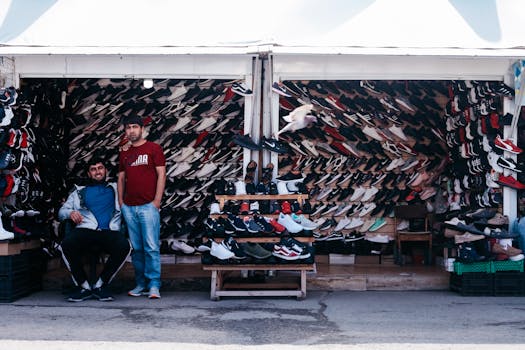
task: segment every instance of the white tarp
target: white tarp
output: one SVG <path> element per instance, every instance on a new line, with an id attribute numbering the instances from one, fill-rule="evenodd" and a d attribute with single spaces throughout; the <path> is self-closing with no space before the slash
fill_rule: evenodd
<path id="1" fill-rule="evenodd" d="M 523 0 L 267 0 L 263 1 L 247 0 L 193 0 L 189 1 L 145 0 L 0 0 L 0 54 L 33 53 L 163 53 L 252 52 L 275 48 L 282 52 L 334 52 L 333 48 L 378 49 L 480 49 L 485 50 L 504 49 L 508 52 L 522 52 L 525 47 L 525 13 Z"/>

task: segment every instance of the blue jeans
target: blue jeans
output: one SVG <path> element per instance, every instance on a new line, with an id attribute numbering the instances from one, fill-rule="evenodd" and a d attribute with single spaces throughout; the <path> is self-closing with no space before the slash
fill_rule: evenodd
<path id="1" fill-rule="evenodd" d="M 149 288 L 154 287 L 160 288 L 161 284 L 160 239 L 160 214 L 158 209 L 151 203 L 135 206 L 128 206 L 123 204 L 121 210 L 127 225 L 130 240 L 133 248 L 132 257 L 132 261 L 135 271 L 135 275 L 136 285 Z"/>

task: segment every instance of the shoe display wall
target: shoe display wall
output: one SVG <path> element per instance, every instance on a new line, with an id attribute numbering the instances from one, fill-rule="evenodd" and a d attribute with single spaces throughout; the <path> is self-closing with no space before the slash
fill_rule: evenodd
<path id="1" fill-rule="evenodd" d="M 17 241 L 41 238 L 44 242 L 44 249 L 51 257 L 56 254 L 56 236 L 52 221 L 54 210 L 52 203 L 62 196 L 65 184 L 63 176 L 57 178 L 55 172 L 65 168 L 62 143 L 54 137 L 54 133 L 63 134 L 63 116 L 58 103 L 52 108 L 50 100 L 41 89 L 45 86 L 38 85 L 39 93 L 23 89 L 18 91 L 13 87 L 0 88 L 0 194 L 2 198 L 0 208 L 1 220 L 0 229 L 3 239 Z M 40 113 L 43 108 L 57 115 L 53 121 Z M 59 89 L 56 85 L 49 88 L 51 94 Z"/>
<path id="2" fill-rule="evenodd" d="M 50 222 L 74 182 L 85 177 L 85 163 L 94 156 L 101 156 L 108 164 L 110 180 L 115 180 L 117 173 L 119 148 L 128 144 L 120 121 L 123 116 L 133 114 L 143 118 L 146 138 L 161 145 L 164 149 L 166 158 L 167 178 L 163 207 L 161 211 L 162 239 L 174 238 L 190 241 L 202 234 L 217 179 L 236 179 L 242 172 L 242 148 L 233 142 L 233 138 L 243 130 L 244 112 L 244 99 L 238 91 L 243 85 L 236 84 L 237 90 L 232 92 L 232 86 L 238 81 L 183 79 L 155 79 L 153 88 L 147 89 L 143 87 L 142 80 L 124 79 L 24 79 L 21 84 L 22 94 L 32 110 L 34 129 L 11 122 L 8 127 L 14 130 L 10 143 L 20 145 L 28 151 L 16 149 L 17 153 L 35 152 L 34 163 L 27 164 L 24 170 L 33 182 L 42 181 L 32 186 L 32 204 L 49 214 Z M 38 139 L 34 147 L 25 145 L 34 138 Z M 26 113 L 23 104 L 18 114 Z M 242 90 L 243 97 L 248 94 L 249 90 Z"/>
<path id="3" fill-rule="evenodd" d="M 492 151 L 506 119 L 502 114 L 502 98 L 511 98 L 511 91 L 501 82 L 485 81 L 307 81 L 282 81 L 288 93 L 279 95 L 279 129 L 283 129 L 288 123 L 286 119 L 302 106 L 314 105 L 308 113 L 316 117 L 316 122 L 296 130 L 280 133 L 279 138 L 291 146 L 289 155 L 279 155 L 279 175 L 298 170 L 307 178 L 304 182 L 313 203 L 313 216 L 334 216 L 335 222 L 344 219 L 344 215 L 377 221 L 372 234 L 370 228 L 365 232 L 371 240 L 377 234 L 394 232 L 391 219 L 393 207 L 398 204 L 427 201 L 429 209 L 439 208 L 442 215 L 449 209 L 462 209 L 482 207 L 496 207 L 500 205 L 501 191 L 494 180 L 487 185 L 486 178 L 491 169 L 487 159 L 487 152 Z M 439 187 L 444 187 L 449 202 L 446 208 L 434 204 Z M 507 141 L 500 143 L 512 153 L 519 149 Z M 521 188 L 515 180 L 501 179 L 510 186 Z M 342 230 L 341 241 L 355 231 Z M 506 162 L 507 168 L 518 168 L 517 164 Z M 362 207 L 352 210 L 353 205 Z M 325 235 L 319 233 L 321 240 Z"/>

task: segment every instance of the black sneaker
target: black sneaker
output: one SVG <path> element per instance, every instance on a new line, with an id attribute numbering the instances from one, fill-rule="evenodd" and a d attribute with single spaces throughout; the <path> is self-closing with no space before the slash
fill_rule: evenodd
<path id="1" fill-rule="evenodd" d="M 86 300 L 91 299 L 93 295 L 92 291 L 87 289 L 81 288 L 79 287 L 69 296 L 67 300 L 70 302 L 80 302 Z"/>
<path id="2" fill-rule="evenodd" d="M 242 147 L 247 148 L 251 150 L 260 150 L 260 147 L 253 141 L 249 135 L 240 135 L 236 134 L 232 139 L 233 142 L 238 145 Z"/>
<path id="3" fill-rule="evenodd" d="M 267 138 L 263 136 L 260 145 L 261 148 L 264 149 L 280 154 L 285 154 L 290 153 L 290 151 L 288 147 L 285 143 L 279 141 L 272 138 Z"/>
<path id="4" fill-rule="evenodd" d="M 277 178 L 277 180 L 282 181 L 292 181 L 303 180 L 304 178 L 304 177 L 300 172 L 298 173 L 294 173 L 290 171 L 286 174 Z"/>
<path id="5" fill-rule="evenodd" d="M 93 289 L 92 294 L 94 298 L 100 301 L 113 301 L 114 299 L 108 288 L 109 287 L 101 286 L 103 287 L 95 288 Z"/>

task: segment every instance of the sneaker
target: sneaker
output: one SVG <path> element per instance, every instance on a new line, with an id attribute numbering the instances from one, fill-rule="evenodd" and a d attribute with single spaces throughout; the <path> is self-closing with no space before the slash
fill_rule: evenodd
<path id="1" fill-rule="evenodd" d="M 497 135 L 494 141 L 494 143 L 495 147 L 514 154 L 518 154 L 522 153 L 522 149 L 516 146 L 511 140 L 507 139 L 501 139 L 499 135 Z"/>
<path id="2" fill-rule="evenodd" d="M 145 287 L 140 286 L 136 286 L 135 288 L 129 291 L 128 292 L 128 296 L 138 297 L 141 296 L 146 295 L 145 288 Z"/>
<path id="3" fill-rule="evenodd" d="M 374 223 L 369 229 L 370 232 L 372 232 L 376 231 L 382 227 L 386 225 L 387 222 L 386 221 L 383 217 L 379 217 L 378 219 L 377 217 Z"/>
<path id="4" fill-rule="evenodd" d="M 287 228 L 276 221 L 278 220 L 272 219 L 270 221 L 269 219 L 269 224 L 272 225 L 275 230 L 275 232 L 280 233 L 284 232 L 286 229 Z"/>
<path id="5" fill-rule="evenodd" d="M 267 138 L 263 136 L 260 145 L 261 148 L 264 149 L 280 154 L 285 154 L 290 153 L 290 151 L 288 147 L 285 143 L 279 141 L 272 138 Z"/>
<path id="6" fill-rule="evenodd" d="M 230 236 L 222 241 L 220 245 L 224 247 L 226 249 L 234 254 L 235 255 L 231 258 L 238 260 L 242 260 L 247 258 L 246 254 L 244 251 L 234 239 Z"/>
<path id="7" fill-rule="evenodd" d="M 294 181 L 300 181 L 304 180 L 305 177 L 300 173 L 298 173 L 290 172 L 282 176 L 276 178 L 276 180 L 283 181 L 281 182 Z"/>
<path id="8" fill-rule="evenodd" d="M 301 259 L 300 254 L 292 249 L 290 249 L 287 247 L 283 245 L 275 244 L 273 250 L 272 255 L 278 258 L 283 259 L 288 261 Z"/>
<path id="9" fill-rule="evenodd" d="M 277 82 L 274 82 L 272 85 L 272 91 L 273 91 L 282 96 L 287 97 L 292 97 L 292 96 L 288 90 L 284 85 Z"/>
<path id="10" fill-rule="evenodd" d="M 286 214 L 280 213 L 277 222 L 282 225 L 291 233 L 297 233 L 303 230 L 303 226 L 302 226 L 294 221 L 291 216 Z"/>
<path id="11" fill-rule="evenodd" d="M 522 190 L 525 189 L 525 184 L 524 184 L 520 182 L 512 176 L 511 175 L 507 176 L 500 175 L 498 179 L 497 183 L 501 185 L 510 187 L 518 190 Z"/>
<path id="12" fill-rule="evenodd" d="M 350 223 L 344 228 L 346 229 L 353 229 L 361 226 L 364 225 L 364 221 L 359 217 L 355 218 L 352 218 Z"/>
<path id="13" fill-rule="evenodd" d="M 235 230 L 241 232 L 246 232 L 247 230 L 242 219 L 232 214 L 228 214 L 228 220 Z"/>
<path id="14" fill-rule="evenodd" d="M 148 294 L 148 298 L 151 299 L 160 299 L 161 297 L 160 292 L 158 287 L 151 287 L 149 290 Z"/>
<path id="15" fill-rule="evenodd" d="M 376 243 L 381 243 L 386 244 L 384 243 L 389 243 L 390 239 L 391 238 L 387 235 L 381 234 L 376 234 L 378 235 L 371 236 L 366 238 L 368 241 Z"/>
<path id="16" fill-rule="evenodd" d="M 192 254 L 195 252 L 195 248 L 189 245 L 185 242 L 181 240 L 172 240 L 170 241 L 169 242 L 169 247 L 174 251 L 179 251 L 184 253 L 185 254 Z"/>
<path id="17" fill-rule="evenodd" d="M 317 228 L 318 226 L 317 224 L 307 218 L 303 215 L 291 214 L 292 219 L 299 224 L 306 230 L 313 230 Z"/>
<path id="18" fill-rule="evenodd" d="M 271 256 L 272 256 L 272 252 L 269 251 L 265 249 L 260 245 L 257 243 L 241 243 L 240 246 L 244 251 L 247 255 L 257 259 L 265 259 Z"/>
<path id="19" fill-rule="evenodd" d="M 277 190 L 278 194 L 283 195 L 289 194 L 290 193 L 288 190 L 287 183 L 284 181 L 278 181 L 277 184 Z"/>
<path id="20" fill-rule="evenodd" d="M 481 234 L 482 235 L 477 234 L 473 234 L 469 232 L 467 232 L 461 235 L 455 235 L 454 238 L 455 244 L 459 244 L 467 242 L 471 242 L 479 240 L 485 239 L 485 236 Z"/>
<path id="21" fill-rule="evenodd" d="M 251 90 L 247 87 L 245 83 L 233 83 L 231 87 L 231 90 L 235 93 L 242 96 L 250 96 L 253 94 L 252 90 Z"/>
<path id="22" fill-rule="evenodd" d="M 221 244 L 219 244 L 212 240 L 211 245 L 210 254 L 220 260 L 227 260 L 234 257 L 235 255 L 234 253 Z"/>
<path id="23" fill-rule="evenodd" d="M 79 287 L 66 299 L 70 302 L 80 302 L 86 300 L 91 299 L 93 295 L 92 291 L 84 288 Z"/>
<path id="24" fill-rule="evenodd" d="M 361 234 L 362 234 L 366 233 L 375 222 L 375 220 L 376 219 L 373 218 L 365 220 L 363 225 L 359 228 L 358 232 Z"/>
<path id="25" fill-rule="evenodd" d="M 246 189 L 246 184 L 244 181 L 240 180 L 239 180 L 234 183 L 235 187 L 235 195 L 245 195 L 247 194 Z"/>
<path id="26" fill-rule="evenodd" d="M 359 217 L 362 217 L 368 214 L 376 208 L 376 204 L 372 202 L 370 203 L 365 204 L 359 214 Z"/>
<path id="27" fill-rule="evenodd" d="M 351 219 L 345 216 L 340 220 L 339 221 L 334 229 L 336 231 L 341 231 L 347 227 L 345 226 L 347 226 L 351 223 Z"/>
<path id="28" fill-rule="evenodd" d="M 499 157 L 497 160 L 497 164 L 503 168 L 505 168 L 515 172 L 519 172 L 523 171 L 518 167 L 518 165 L 513 159 L 509 158 Z"/>
<path id="29" fill-rule="evenodd" d="M 109 287 L 101 286 L 103 287 L 95 288 L 93 289 L 92 293 L 93 297 L 99 300 L 100 301 L 113 301 L 114 299 L 108 288 Z"/>

